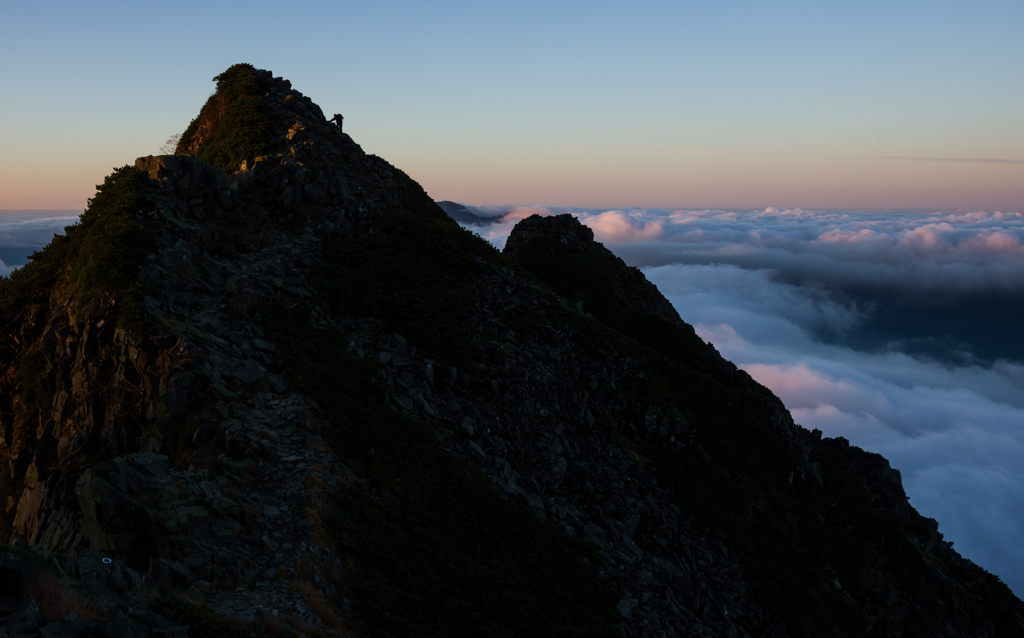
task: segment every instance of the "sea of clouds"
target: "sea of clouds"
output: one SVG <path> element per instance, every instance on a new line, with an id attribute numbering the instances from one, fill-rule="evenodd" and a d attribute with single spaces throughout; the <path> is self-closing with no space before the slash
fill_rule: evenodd
<path id="1" fill-rule="evenodd" d="M 15 269 L 26 262 L 28 255 L 48 244 L 55 234 L 63 234 L 65 227 L 78 221 L 76 211 L 0 211 L 0 276 L 7 276 Z"/>
<path id="2" fill-rule="evenodd" d="M 701 336 L 781 398 L 799 423 L 884 455 L 900 472 L 912 504 L 920 513 L 939 520 L 941 533 L 964 555 L 999 576 L 1019 595 L 1024 594 L 1024 425 L 1024 340 L 1021 336 L 1024 304 L 1024 215 L 1018 212 L 863 213 L 770 209 L 746 212 L 714 210 L 603 210 L 523 206 L 472 208 L 486 223 L 467 226 L 501 248 L 515 222 L 530 215 L 573 214 L 595 231 L 595 237 L 631 265 L 641 268 Z"/>

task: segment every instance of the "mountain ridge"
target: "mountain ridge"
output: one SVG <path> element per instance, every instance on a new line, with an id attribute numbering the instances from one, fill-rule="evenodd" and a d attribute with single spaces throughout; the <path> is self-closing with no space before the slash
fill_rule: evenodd
<path id="1" fill-rule="evenodd" d="M 248 631 L 269 633 L 286 617 L 295 631 L 365 635 L 945 635 L 1024 635 L 1021 603 L 995 578 L 959 556 L 908 503 L 898 474 L 884 459 L 795 425 L 779 399 L 704 343 L 640 271 L 628 268 L 571 216 L 531 217 L 517 225 L 502 253 L 458 226 L 404 173 L 364 151 L 289 83 L 246 64 L 215 77 L 218 89 L 183 136 L 179 155 L 146 157 L 113 173 L 77 226 L 0 285 L 3 314 L 0 490 L 7 498 L 0 541 L 27 540 L 0 567 L 28 574 L 23 559 L 35 557 L 70 584 L 87 582 L 99 620 L 54 622 L 76 635 L 103 634 L 116 625 L 154 636 L 164 620 L 190 634 L 237 614 Z M 34 618 L 23 587 L 3 600 L 17 600 L 16 618 Z"/>

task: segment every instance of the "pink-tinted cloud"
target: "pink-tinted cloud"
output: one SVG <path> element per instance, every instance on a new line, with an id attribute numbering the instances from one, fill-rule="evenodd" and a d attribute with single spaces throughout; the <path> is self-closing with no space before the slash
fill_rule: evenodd
<path id="1" fill-rule="evenodd" d="M 658 240 L 663 238 L 665 233 L 663 223 L 659 220 L 644 219 L 644 216 L 635 214 L 631 215 L 620 211 L 609 211 L 584 217 L 583 222 L 593 230 L 598 241 L 607 242 L 629 242 Z"/>
<path id="2" fill-rule="evenodd" d="M 1024 242 L 1024 215 L 1016 212 L 914 213 L 891 214 L 836 212 L 770 208 L 748 212 L 705 210 L 600 210 L 557 207 L 477 207 L 477 213 L 499 217 L 503 221 L 489 229 L 486 236 L 500 245 L 516 221 L 528 215 L 572 213 L 595 231 L 595 235 L 636 266 L 673 263 L 729 263 L 748 268 L 768 268 L 786 279 L 787 273 L 812 274 L 819 280 L 833 286 L 878 285 L 901 287 L 914 294 L 931 291 L 1024 291 L 1024 263 L 1021 259 Z"/>

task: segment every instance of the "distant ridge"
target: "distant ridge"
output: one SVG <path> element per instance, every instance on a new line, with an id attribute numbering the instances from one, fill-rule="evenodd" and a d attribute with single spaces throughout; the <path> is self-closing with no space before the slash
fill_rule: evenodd
<path id="1" fill-rule="evenodd" d="M 478 215 L 464 205 L 454 202 L 445 200 L 436 202 L 438 206 L 454 220 L 461 223 L 473 225 L 489 225 L 501 220 L 497 217 L 486 217 Z"/>

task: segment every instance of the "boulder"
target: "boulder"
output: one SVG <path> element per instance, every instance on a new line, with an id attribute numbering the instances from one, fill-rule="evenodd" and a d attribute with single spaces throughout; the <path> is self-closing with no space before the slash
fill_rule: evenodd
<path id="1" fill-rule="evenodd" d="M 29 597 L 23 604 L 21 608 L 7 618 L 4 626 L 9 636 L 13 637 L 21 635 L 35 635 L 39 630 L 41 623 L 41 613 L 37 604 L 33 598 Z"/>

